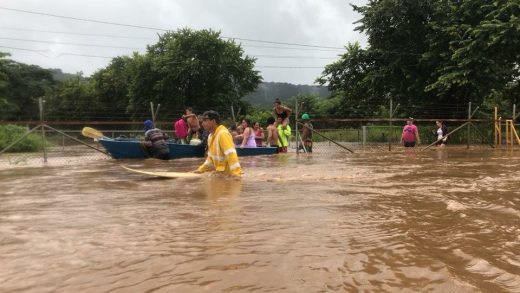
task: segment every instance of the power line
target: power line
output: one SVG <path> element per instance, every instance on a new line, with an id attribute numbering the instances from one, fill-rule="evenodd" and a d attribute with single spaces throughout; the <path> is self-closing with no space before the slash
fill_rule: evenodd
<path id="1" fill-rule="evenodd" d="M 309 66 L 278 66 L 264 65 L 261 65 L 257 66 L 254 67 L 258 68 L 269 68 L 286 69 L 322 69 L 325 67 Z"/>
<path id="2" fill-rule="evenodd" d="M 24 42 L 43 43 L 52 44 L 67 45 L 80 46 L 93 47 L 112 48 L 121 49 L 140 50 L 144 48 L 127 47 L 121 46 L 98 45 L 94 44 L 79 43 L 67 42 L 46 41 L 44 40 L 32 40 L 15 38 L 1 37 L 0 38 L 0 39 L 7 40 L 11 40 Z"/>
<path id="3" fill-rule="evenodd" d="M 255 65 L 256 68 L 267 68 L 290 69 L 322 69 L 325 67 L 309 66 L 285 66 L 265 65 Z M 112 59 L 118 57 L 102 56 L 97 55 L 79 54 L 67 52 L 63 52 L 59 54 L 54 57 L 59 57 L 68 55 L 75 56 L 88 57 L 101 58 Z M 39 50 L 23 48 L 14 47 L 6 46 L 1 46 L 0 44 L 0 48 L 5 48 L 15 50 L 29 51 L 39 53 L 50 53 L 50 51 L 48 50 Z M 51 58 L 51 57 L 44 55 L 43 54 L 44 57 Z"/>
<path id="4" fill-rule="evenodd" d="M 147 40 L 151 40 L 154 38 L 146 37 L 127 36 L 119 35 L 102 34 L 84 33 L 75 32 L 55 31 L 44 30 L 32 29 L 22 28 L 4 27 L 0 27 L 0 29 L 6 30 L 23 31 L 29 32 L 48 33 L 59 34 L 70 35 L 91 36 L 96 37 L 117 38 L 126 39 Z"/>
<path id="5" fill-rule="evenodd" d="M 0 37 L 0 39 L 6 40 L 10 40 L 26 42 L 39 43 L 51 44 L 66 45 L 79 46 L 94 47 L 111 48 L 122 49 L 139 50 L 143 50 L 144 48 L 127 47 L 119 46 L 102 45 L 82 43 L 62 42 L 51 41 L 39 40 L 34 40 L 15 38 Z M 337 59 L 337 57 L 309 56 L 282 55 L 252 55 L 247 56 L 258 58 L 265 58 L 288 59 L 325 59 L 323 60 Z M 68 53 L 64 55 L 75 55 L 72 53 Z"/>
<path id="6" fill-rule="evenodd" d="M 7 30 L 22 31 L 44 33 L 60 34 L 69 35 L 74 35 L 95 37 L 114 38 L 124 39 L 147 40 L 153 40 L 153 38 L 147 37 L 124 36 L 122 35 L 99 34 L 87 33 L 72 32 L 56 31 L 42 30 L 22 28 L 0 27 L 0 29 Z M 333 52 L 344 51 L 344 49 L 330 49 L 308 48 L 301 48 L 287 47 L 273 46 L 251 45 L 240 43 L 240 46 L 244 47 L 253 48 L 281 49 L 282 50 L 293 50 L 316 51 Z"/>
<path id="7" fill-rule="evenodd" d="M 92 19 L 66 16 L 47 13 L 25 10 L 6 7 L 0 6 L 0 9 L 5 10 L 31 14 L 40 15 L 51 17 L 80 21 L 96 23 L 111 25 L 127 27 L 143 29 L 149 30 L 164 31 L 170 31 L 167 29 L 137 25 L 120 23 L 104 21 Z M 253 42 L 274 44 L 283 45 L 298 46 L 305 47 L 320 48 L 333 49 L 344 50 L 344 48 L 338 47 L 327 46 L 323 46 L 304 44 L 283 42 L 252 39 L 245 38 L 241 38 L 222 36 L 222 38 Z"/>

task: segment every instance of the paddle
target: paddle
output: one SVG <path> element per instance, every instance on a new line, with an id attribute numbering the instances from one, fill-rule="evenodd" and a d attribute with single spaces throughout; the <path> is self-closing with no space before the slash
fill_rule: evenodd
<path id="1" fill-rule="evenodd" d="M 83 136 L 95 139 L 99 139 L 105 137 L 102 132 L 93 128 L 89 127 L 84 127 L 81 132 Z"/>
<path id="2" fill-rule="evenodd" d="M 197 173 L 189 172 L 178 172 L 156 171 L 145 171 L 133 169 L 128 167 L 124 165 L 121 165 L 121 167 L 131 172 L 146 175 L 157 177 L 166 178 L 192 178 L 201 177 L 202 175 Z"/>

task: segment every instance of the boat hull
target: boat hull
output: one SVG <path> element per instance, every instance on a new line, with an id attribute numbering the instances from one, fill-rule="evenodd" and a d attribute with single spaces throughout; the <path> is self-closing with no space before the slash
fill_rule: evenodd
<path id="1" fill-rule="evenodd" d="M 102 138 L 99 141 L 111 156 L 116 159 L 142 159 L 149 158 L 150 156 L 142 142 L 135 140 L 127 140 L 109 139 Z M 205 151 L 203 147 L 199 146 L 173 143 L 168 141 L 168 145 L 170 153 L 170 159 L 188 158 L 197 157 L 205 157 Z M 257 148 L 237 148 L 237 153 L 239 157 L 242 156 L 270 155 L 277 153 L 277 149 L 273 147 L 259 147 Z"/>

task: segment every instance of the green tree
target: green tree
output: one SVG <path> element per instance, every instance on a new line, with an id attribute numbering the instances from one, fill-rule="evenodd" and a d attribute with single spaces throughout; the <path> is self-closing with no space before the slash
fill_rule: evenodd
<path id="1" fill-rule="evenodd" d="M 194 31 L 189 29 L 183 29 L 175 32 L 169 32 L 162 35 L 157 43 L 148 47 L 147 55 L 141 56 L 134 56 L 133 73 L 133 78 L 129 93 L 131 109 L 146 107 L 150 101 L 161 104 L 166 108 L 180 111 L 186 106 L 191 106 L 199 110 L 213 109 L 228 114 L 231 105 L 240 103 L 240 98 L 255 89 L 261 80 L 260 75 L 254 69 L 255 59 L 245 56 L 242 48 L 233 41 L 225 41 L 220 38 L 220 33 L 209 30 Z"/>
<path id="2" fill-rule="evenodd" d="M 104 119 L 103 114 L 103 105 L 100 103 L 98 94 L 97 94 L 91 81 L 83 79 L 79 74 L 75 79 L 69 79 L 65 80 L 58 85 L 53 93 L 47 96 L 46 108 L 47 118 L 55 120 L 100 120 Z"/>
<path id="3" fill-rule="evenodd" d="M 520 21 L 519 1 L 507 0 L 490 2 L 485 0 L 466 1 L 452 0 L 441 1 L 431 0 L 381 0 L 369 2 L 366 6 L 352 6 L 362 16 L 358 30 L 367 34 L 369 44 L 366 49 L 356 48 L 352 45 L 347 45 L 347 51 L 340 60 L 326 67 L 318 82 L 322 84 L 327 84 L 331 90 L 342 91 L 344 104 L 358 104 L 363 112 L 367 113 L 378 104 L 387 104 L 389 97 L 409 108 L 410 114 L 458 115 L 450 109 L 442 110 L 444 105 L 466 105 L 468 101 L 478 104 L 494 99 L 507 92 L 511 94 L 517 93 Z"/>
<path id="4" fill-rule="evenodd" d="M 122 56 L 113 58 L 108 66 L 96 72 L 91 77 L 92 86 L 99 97 L 99 103 L 105 118 L 103 119 L 121 119 L 130 118 L 130 115 L 126 115 L 129 105 L 129 91 L 132 83 L 132 74 L 131 70 L 134 60 L 132 57 L 126 56 Z"/>
<path id="5" fill-rule="evenodd" d="M 0 119 L 29 119 L 38 117 L 38 106 L 37 99 L 45 95 L 52 90 L 55 82 L 50 71 L 34 65 L 28 65 L 11 60 L 6 58 L 9 54 L 0 53 Z"/>

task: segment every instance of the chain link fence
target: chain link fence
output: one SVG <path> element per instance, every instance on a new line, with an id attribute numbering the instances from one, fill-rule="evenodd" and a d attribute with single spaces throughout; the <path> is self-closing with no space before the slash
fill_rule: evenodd
<path id="1" fill-rule="evenodd" d="M 343 151 L 347 154 L 349 149 L 354 152 L 393 151 L 402 148 L 400 141 L 405 120 L 392 120 L 392 125 L 383 119 L 352 120 L 344 119 L 322 119 L 311 121 L 314 129 L 312 139 L 313 143 L 312 153 L 318 155 L 332 152 Z M 51 165 L 60 165 L 89 160 L 99 160 L 110 159 L 102 146 L 91 138 L 87 138 L 81 135 L 82 126 L 61 123 L 50 128 L 43 127 L 44 131 L 38 129 L 31 134 L 40 138 L 45 137 L 44 142 L 31 151 L 12 151 L 8 149 L 0 154 L 0 166 L 7 167 L 40 165 L 44 163 Z M 493 143 L 494 130 L 493 121 L 477 120 L 472 120 L 469 132 L 464 120 L 447 121 L 448 131 L 461 128 L 449 136 L 448 145 L 463 145 L 467 144 L 478 145 Z M 129 139 L 144 140 L 144 134 L 140 124 L 128 122 L 124 124 L 116 123 L 112 124 L 94 125 L 107 137 L 115 139 Z M 417 147 L 421 149 L 436 141 L 436 128 L 434 119 L 418 119 L 414 121 L 418 128 L 422 144 Z M 296 132 L 301 133 L 302 126 L 292 121 L 292 134 L 288 151 L 301 154 L 306 152 L 301 148 L 297 149 L 302 143 Z M 170 123 L 159 123 L 158 126 L 174 139 L 175 134 Z M 11 144 L 24 134 L 20 133 L 19 135 L 4 143 Z M 85 123 L 86 127 L 93 124 Z"/>

